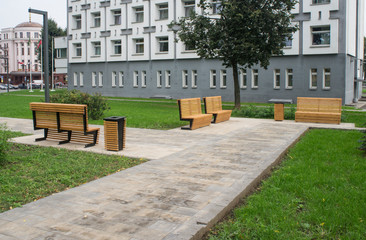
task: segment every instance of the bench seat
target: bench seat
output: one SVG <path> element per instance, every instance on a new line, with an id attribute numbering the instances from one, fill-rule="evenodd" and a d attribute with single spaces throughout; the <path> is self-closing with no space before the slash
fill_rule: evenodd
<path id="1" fill-rule="evenodd" d="M 179 99 L 178 102 L 180 118 L 180 120 L 185 121 L 189 121 L 190 125 L 189 129 L 192 130 L 202 127 L 211 125 L 210 124 L 212 119 L 212 114 L 204 114 L 202 113 L 201 102 L 200 98 L 190 98 L 186 99 Z M 182 127 L 182 129 L 187 129 L 183 127 Z"/>
<path id="2" fill-rule="evenodd" d="M 203 98 L 205 105 L 205 111 L 206 113 L 213 114 L 214 118 L 213 123 L 217 123 L 229 120 L 231 116 L 232 112 L 232 110 L 222 110 L 222 105 L 221 96 L 214 96 L 212 97 L 207 97 Z"/>

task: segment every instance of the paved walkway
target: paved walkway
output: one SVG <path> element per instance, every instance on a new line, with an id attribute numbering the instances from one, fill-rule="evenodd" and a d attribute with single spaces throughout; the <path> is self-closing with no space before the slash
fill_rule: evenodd
<path id="1" fill-rule="evenodd" d="M 18 208 L 0 214 L 0 239 L 58 239 L 94 239 L 161 240 L 198 239 L 222 217 L 268 173 L 273 165 L 279 161 L 288 148 L 300 138 L 310 126 L 354 129 L 354 124 L 345 124 L 337 125 L 296 123 L 292 121 L 277 122 L 270 120 L 232 118 L 230 121 L 191 131 L 176 129 L 167 131 L 127 128 L 126 149 L 118 153 L 108 152 L 103 149 L 103 134 L 101 134 L 100 144 L 94 147 L 84 149 L 82 145 L 72 144 L 59 145 L 51 141 L 34 142 L 34 135 L 14 139 L 15 142 L 29 144 L 60 147 L 77 150 L 90 151 L 107 154 L 119 154 L 127 156 L 149 158 L 148 162 L 45 198 Z M 32 120 L 0 118 L 0 122 L 6 122 L 9 128 L 33 134 Z M 41 130 L 34 133 L 42 135 Z"/>

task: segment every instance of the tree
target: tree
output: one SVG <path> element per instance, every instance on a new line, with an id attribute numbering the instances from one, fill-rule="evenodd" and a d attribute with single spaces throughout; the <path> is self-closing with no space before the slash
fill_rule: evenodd
<path id="1" fill-rule="evenodd" d="M 286 40 L 292 40 L 292 35 L 298 28 L 291 23 L 292 16 L 291 11 L 296 4 L 296 0 L 222 0 L 217 18 L 211 17 L 210 13 L 213 7 L 217 8 L 217 2 L 214 7 L 212 2 L 208 0 L 200 0 L 199 7 L 203 9 L 202 14 L 192 12 L 190 17 L 182 18 L 177 22 L 173 22 L 169 24 L 172 29 L 175 24 L 179 26 L 177 31 L 179 39 L 190 48 L 195 48 L 198 54 L 201 58 L 221 60 L 226 68 L 233 67 L 234 92 L 235 100 L 235 108 L 240 110 L 240 92 L 238 76 L 238 70 L 241 68 L 249 68 L 256 64 L 266 69 L 268 67 L 270 58 L 274 55 L 282 55 Z"/>
<path id="2" fill-rule="evenodd" d="M 49 66 L 48 66 L 50 74 L 52 71 L 52 42 L 54 37 L 62 36 L 66 36 L 66 28 L 65 30 L 59 27 L 58 26 L 56 22 L 52 19 L 48 19 L 48 39 L 49 45 L 48 43 L 49 61 Z M 44 34 L 44 29 L 42 29 L 42 37 Z M 43 69 L 45 69 L 46 65 L 45 67 L 44 62 L 42 68 Z M 42 48 L 39 48 L 38 51 L 40 54 L 40 49 Z"/>

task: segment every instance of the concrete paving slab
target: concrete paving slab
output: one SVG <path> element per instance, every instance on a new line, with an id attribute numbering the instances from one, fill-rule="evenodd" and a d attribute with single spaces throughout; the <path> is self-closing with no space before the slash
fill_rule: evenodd
<path id="1" fill-rule="evenodd" d="M 167 131 L 127 128 L 126 150 L 118 152 L 104 151 L 103 126 L 101 126 L 100 142 L 97 146 L 85 149 L 83 145 L 73 144 L 60 145 L 52 141 L 33 142 L 37 136 L 33 135 L 12 139 L 18 143 L 55 147 L 106 154 L 115 154 L 150 159 L 148 162 L 39 200 L 0 214 L 0 239 L 121 239 L 136 240 L 155 239 L 159 240 L 182 239 L 198 239 L 245 196 L 252 190 L 281 158 L 288 148 L 293 144 L 311 127 L 323 128 L 355 129 L 353 124 L 343 124 L 338 125 L 298 123 L 291 121 L 276 122 L 272 120 L 233 118 L 229 121 L 190 131 L 175 129 Z M 0 118 L 0 123 L 5 121 L 10 129 L 38 135 L 38 131 L 32 131 L 32 120 Z"/>

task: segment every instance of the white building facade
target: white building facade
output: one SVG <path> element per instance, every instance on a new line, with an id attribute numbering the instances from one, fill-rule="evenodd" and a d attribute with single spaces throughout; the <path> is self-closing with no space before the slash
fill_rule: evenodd
<path id="1" fill-rule="evenodd" d="M 183 42 L 175 42 L 175 34 L 167 25 L 172 21 L 187 16 L 192 11 L 201 12 L 198 6 L 199 0 L 112 0 L 108 1 L 88 0 L 68 0 L 68 62 L 69 88 L 90 92 L 100 92 L 106 96 L 143 97 L 165 96 L 174 98 L 199 97 L 221 95 L 224 101 L 233 101 L 234 95 L 232 76 L 232 69 L 225 69 L 220 61 L 200 59 L 192 49 L 187 49 Z M 283 56 L 273 57 L 267 71 L 255 65 L 252 69 L 240 69 L 241 100 L 248 102 L 265 102 L 272 98 L 289 98 L 295 100 L 299 96 L 340 97 L 347 104 L 358 100 L 361 96 L 363 49 L 364 0 L 300 0 L 293 11 L 295 18 L 292 23 L 299 25 L 299 29 L 293 36 L 293 40 L 288 42 Z M 220 1 L 213 0 L 213 16 L 217 12 Z"/>
<path id="2" fill-rule="evenodd" d="M 13 28 L 6 28 L 1 30 L 0 36 L 0 47 L 3 55 L 8 57 L 9 61 L 9 68 L 8 70 L 4 60 L 0 63 L 0 74 L 5 76 L 8 71 L 11 75 L 12 83 L 19 83 L 24 82 L 24 78 L 27 73 L 29 79 L 29 72 L 31 71 L 35 74 L 32 76 L 40 76 L 40 66 L 41 64 L 37 54 L 37 50 L 38 44 L 41 39 L 41 33 L 42 25 L 32 22 L 26 22 L 20 24 Z"/>
<path id="3" fill-rule="evenodd" d="M 56 37 L 53 39 L 54 43 L 55 56 L 54 57 L 54 83 L 56 84 L 60 82 L 63 84 L 67 83 L 67 77 L 68 65 L 67 52 L 68 44 L 67 37 L 63 36 L 59 37 Z"/>

